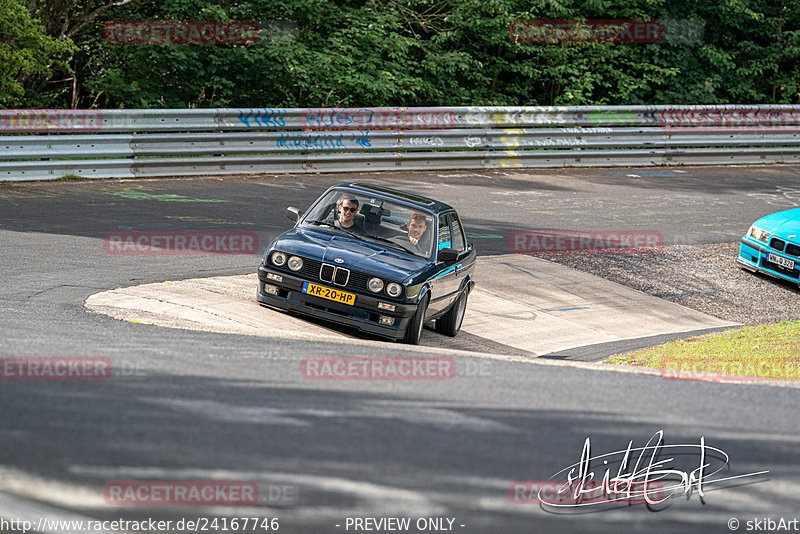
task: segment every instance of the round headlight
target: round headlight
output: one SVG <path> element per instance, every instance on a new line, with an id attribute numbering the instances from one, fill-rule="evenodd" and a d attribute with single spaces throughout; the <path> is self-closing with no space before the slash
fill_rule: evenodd
<path id="1" fill-rule="evenodd" d="M 384 288 L 384 282 L 379 278 L 371 278 L 368 282 L 368 286 L 369 290 L 375 293 L 379 293 Z"/>
<path id="2" fill-rule="evenodd" d="M 299 257 L 295 256 L 291 256 L 288 261 L 288 266 L 290 270 L 295 271 L 299 271 L 303 266 L 303 260 Z"/>
<path id="3" fill-rule="evenodd" d="M 273 264 L 280 267 L 286 264 L 287 258 L 285 254 L 281 252 L 274 252 L 271 257 L 271 260 Z"/>
<path id="4" fill-rule="evenodd" d="M 386 290 L 387 294 L 392 297 L 396 297 L 400 296 L 402 292 L 402 288 L 399 284 L 395 283 L 388 283 Z"/>

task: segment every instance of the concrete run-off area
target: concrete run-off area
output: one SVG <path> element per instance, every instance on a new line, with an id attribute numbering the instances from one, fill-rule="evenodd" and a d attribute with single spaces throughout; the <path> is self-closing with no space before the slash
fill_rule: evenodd
<path id="1" fill-rule="evenodd" d="M 529 256 L 514 254 L 479 258 L 476 276 L 477 285 L 470 298 L 461 332 L 454 340 L 426 331 L 421 341 L 422 345 L 482 352 L 539 356 L 567 349 L 622 340 L 732 326 L 737 323 L 725 321 L 555 263 Z M 123 320 L 169 327 L 274 337 L 336 341 L 351 339 L 353 332 L 331 325 L 307 320 L 262 307 L 255 300 L 257 281 L 256 274 L 192 279 L 126 287 L 92 295 L 85 302 L 89 309 Z M 371 339 L 362 341 L 368 344 L 383 342 Z"/>

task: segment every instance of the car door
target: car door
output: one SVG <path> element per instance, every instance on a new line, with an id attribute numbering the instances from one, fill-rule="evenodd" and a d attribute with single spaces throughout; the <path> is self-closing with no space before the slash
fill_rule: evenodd
<path id="1" fill-rule="evenodd" d="M 437 257 L 436 265 L 437 273 L 430 279 L 431 297 L 429 304 L 430 315 L 436 315 L 446 310 L 457 296 L 461 279 L 457 273 L 457 261 L 440 262 Z M 436 256 L 440 250 L 447 248 L 453 248 L 453 222 L 454 212 L 439 214 L 437 228 L 437 237 Z M 455 241 L 457 246 L 465 247 L 465 241 L 456 216 L 457 231 Z"/>
<path id="2" fill-rule="evenodd" d="M 467 240 L 466 236 L 457 213 L 452 212 L 449 214 L 451 233 L 451 247 L 459 252 L 455 272 L 458 284 L 456 289 L 462 288 L 464 284 L 464 280 L 472 275 L 475 266 L 476 254 L 474 250 Z"/>

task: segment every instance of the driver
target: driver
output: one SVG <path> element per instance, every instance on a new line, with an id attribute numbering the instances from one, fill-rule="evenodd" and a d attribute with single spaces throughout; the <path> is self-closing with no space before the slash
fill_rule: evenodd
<path id="1" fill-rule="evenodd" d="M 345 194 L 338 200 L 337 205 L 338 217 L 334 224 L 337 227 L 356 232 L 364 232 L 362 225 L 355 217 L 358 210 L 359 203 L 357 199 L 351 195 Z"/>

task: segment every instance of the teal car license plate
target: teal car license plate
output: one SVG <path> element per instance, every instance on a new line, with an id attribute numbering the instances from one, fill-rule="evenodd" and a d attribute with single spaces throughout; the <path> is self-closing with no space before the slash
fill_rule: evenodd
<path id="1" fill-rule="evenodd" d="M 795 262 L 786 258 L 770 253 L 768 255 L 768 261 L 790 270 L 794 269 Z"/>

